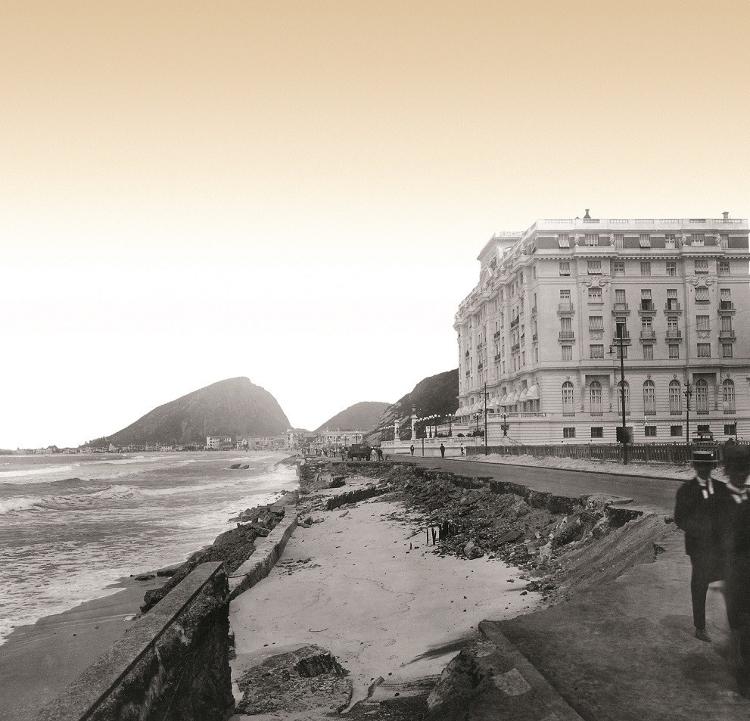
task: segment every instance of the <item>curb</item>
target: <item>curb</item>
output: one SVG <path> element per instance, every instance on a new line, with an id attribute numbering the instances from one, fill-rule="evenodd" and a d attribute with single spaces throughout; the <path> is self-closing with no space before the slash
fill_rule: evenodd
<path id="1" fill-rule="evenodd" d="M 537 713 L 529 714 L 528 718 L 537 718 L 541 721 L 584 721 L 581 717 L 550 684 L 547 680 L 525 656 L 494 626 L 482 620 L 479 625 L 480 634 L 494 645 L 502 656 L 513 664 L 513 670 L 505 674 L 506 678 L 513 675 L 516 680 L 516 684 L 495 684 L 502 689 L 507 685 L 510 690 L 505 692 L 521 695 L 532 692 L 537 702 L 533 705 L 542 707 Z M 518 691 L 525 691 L 525 693 L 518 694 Z"/>
<path id="2" fill-rule="evenodd" d="M 261 539 L 252 555 L 238 568 L 228 576 L 230 601 L 259 582 L 268 575 L 280 557 L 297 524 L 297 514 L 288 512 L 294 507 L 286 506 L 288 515 L 283 518 L 266 537 Z"/>

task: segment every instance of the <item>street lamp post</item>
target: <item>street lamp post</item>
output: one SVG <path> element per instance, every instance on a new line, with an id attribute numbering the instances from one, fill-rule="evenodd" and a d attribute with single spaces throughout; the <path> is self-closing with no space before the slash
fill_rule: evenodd
<path id="1" fill-rule="evenodd" d="M 625 388 L 624 365 L 624 323 L 617 323 L 616 328 L 616 333 L 617 347 L 619 352 L 620 366 L 620 391 L 621 411 L 622 425 L 620 430 L 619 439 L 622 444 L 622 452 L 623 466 L 628 463 L 627 443 L 628 437 L 626 421 L 626 403 Z"/>
<path id="2" fill-rule="evenodd" d="M 686 445 L 689 451 L 691 443 L 690 438 L 690 399 L 693 392 L 689 379 L 686 381 L 684 393 L 686 400 Z"/>
<path id="3" fill-rule="evenodd" d="M 485 455 L 488 455 L 488 429 L 487 406 L 487 385 L 485 382 L 484 387 L 484 437 Z"/>

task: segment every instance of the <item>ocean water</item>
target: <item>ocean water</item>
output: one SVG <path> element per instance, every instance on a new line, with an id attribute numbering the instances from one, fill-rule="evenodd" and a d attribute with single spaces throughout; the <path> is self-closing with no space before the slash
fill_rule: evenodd
<path id="1" fill-rule="evenodd" d="M 273 501 L 280 492 L 298 487 L 295 467 L 278 464 L 285 453 L 239 452 L 151 453 L 136 455 L 0 456 L 0 645 L 14 628 L 119 590 L 109 587 L 121 578 L 179 562 L 229 528 L 228 519 L 242 509 Z M 247 470 L 230 470 L 232 463 L 250 464 Z"/>

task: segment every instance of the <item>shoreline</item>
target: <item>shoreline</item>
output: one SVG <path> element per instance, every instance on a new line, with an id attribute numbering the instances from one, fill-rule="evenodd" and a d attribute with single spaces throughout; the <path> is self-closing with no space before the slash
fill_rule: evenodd
<path id="1" fill-rule="evenodd" d="M 171 575 L 157 575 L 159 571 L 182 568 L 195 555 L 212 547 L 216 539 L 237 527 L 235 517 L 249 509 L 237 508 L 231 520 L 227 520 L 225 530 L 219 531 L 213 542 L 197 547 L 179 562 L 149 570 L 138 570 L 128 576 L 123 576 L 101 589 L 102 593 L 59 612 L 42 616 L 33 623 L 16 626 L 0 645 L 0 721 L 32 721 L 40 709 L 59 695 L 62 690 L 111 647 L 128 630 L 133 620 L 140 616 L 145 594 L 161 588 L 170 582 Z M 278 460 L 274 465 L 292 465 L 293 456 Z M 268 493 L 276 498 L 290 491 L 281 489 Z M 139 581 L 137 577 L 152 576 Z"/>

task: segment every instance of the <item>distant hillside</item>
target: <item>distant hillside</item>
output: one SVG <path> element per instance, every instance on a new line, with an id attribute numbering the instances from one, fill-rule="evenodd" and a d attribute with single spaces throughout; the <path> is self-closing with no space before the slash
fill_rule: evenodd
<path id="1" fill-rule="evenodd" d="M 347 408 L 334 416 L 320 426 L 315 432 L 319 432 L 325 429 L 332 430 L 361 430 L 366 431 L 373 428 L 382 414 L 388 408 L 390 404 L 382 402 L 359 402 Z"/>
<path id="2" fill-rule="evenodd" d="M 221 381 L 195 391 L 156 408 L 129 426 L 105 439 L 119 446 L 131 444 L 161 443 L 172 444 L 204 443 L 207 435 L 230 435 L 234 437 L 260 436 L 281 434 L 290 427 L 290 423 L 275 398 L 266 390 L 253 384 L 248 378 L 240 377 Z"/>
<path id="3" fill-rule="evenodd" d="M 395 419 L 404 420 L 411 416 L 412 405 L 416 407 L 418 416 L 422 417 L 430 415 L 445 415 L 455 412 L 458 406 L 458 368 L 423 379 L 411 391 L 385 410 L 366 439 L 371 443 L 379 441 L 382 429 L 391 429 Z"/>

